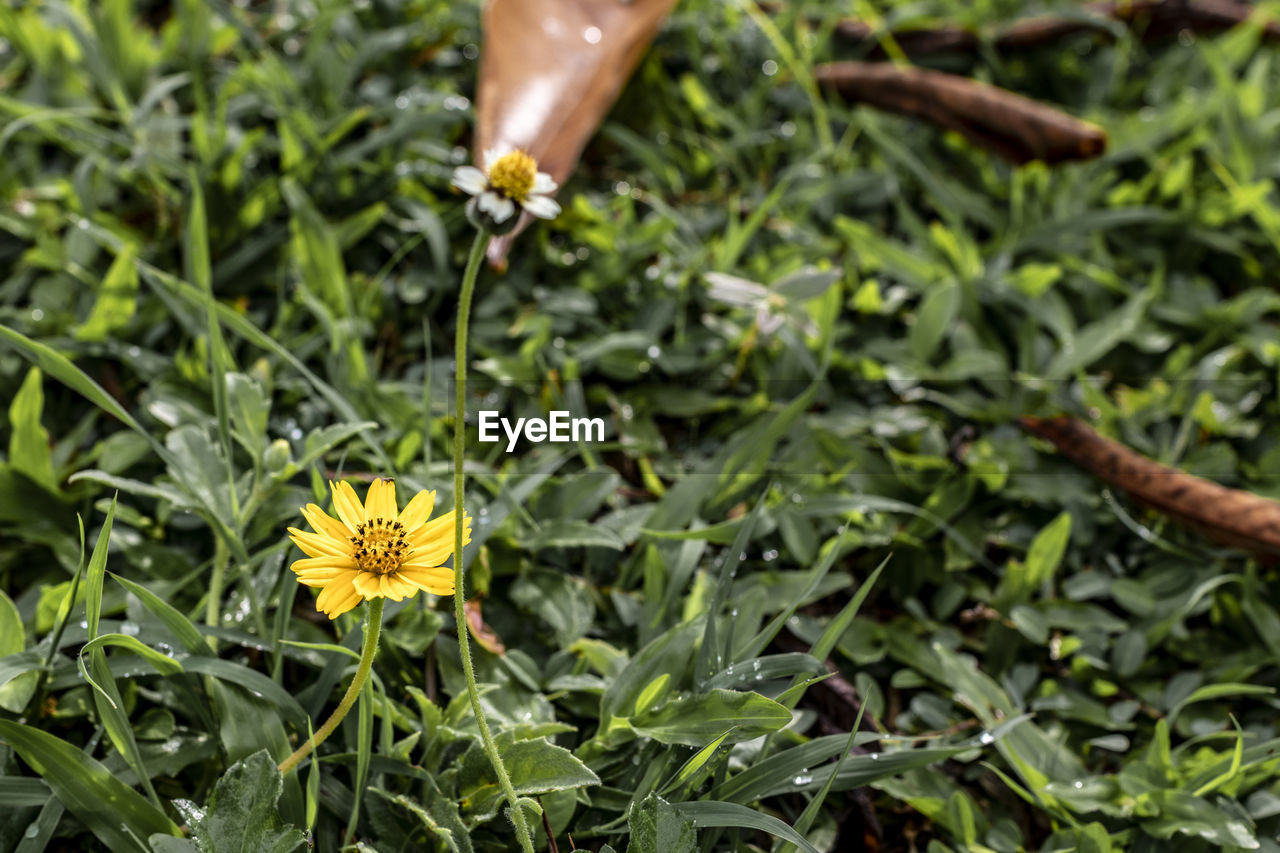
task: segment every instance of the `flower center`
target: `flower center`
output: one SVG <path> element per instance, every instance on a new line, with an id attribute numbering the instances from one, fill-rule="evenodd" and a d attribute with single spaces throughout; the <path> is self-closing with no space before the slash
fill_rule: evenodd
<path id="1" fill-rule="evenodd" d="M 350 540 L 354 546 L 354 556 L 359 568 L 363 571 L 384 575 L 397 571 L 410 553 L 405 528 L 399 521 L 376 518 L 357 525 L 357 533 Z"/>
<path id="2" fill-rule="evenodd" d="M 537 161 L 523 150 L 514 150 L 500 157 L 489 167 L 488 180 L 491 187 L 516 202 L 523 202 L 532 190 L 537 176 Z"/>

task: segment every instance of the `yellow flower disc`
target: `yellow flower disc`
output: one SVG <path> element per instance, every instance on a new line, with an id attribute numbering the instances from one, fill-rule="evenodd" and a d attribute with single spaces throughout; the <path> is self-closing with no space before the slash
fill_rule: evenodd
<path id="1" fill-rule="evenodd" d="M 524 201 L 532 190 L 537 176 L 537 161 L 523 150 L 514 150 L 500 157 L 489 167 L 488 178 L 491 187 L 517 203 Z"/>

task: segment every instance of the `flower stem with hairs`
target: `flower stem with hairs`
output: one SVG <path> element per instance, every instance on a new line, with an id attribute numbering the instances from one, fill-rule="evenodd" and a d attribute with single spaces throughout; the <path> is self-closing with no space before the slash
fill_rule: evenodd
<path id="1" fill-rule="evenodd" d="M 455 617 L 461 662 L 470 701 L 484 747 L 507 801 L 520 845 L 526 853 L 534 853 L 532 838 L 523 810 L 490 730 L 482 708 L 471 656 L 465 603 L 463 547 L 462 527 L 458 526 L 454 554 L 455 587 L 454 591 Z M 475 285 L 490 236 L 488 229 L 478 228 L 463 277 L 457 320 L 455 360 L 455 407 L 453 456 L 455 518 L 462 518 L 464 511 L 464 475 L 465 413 L 469 317 Z"/>

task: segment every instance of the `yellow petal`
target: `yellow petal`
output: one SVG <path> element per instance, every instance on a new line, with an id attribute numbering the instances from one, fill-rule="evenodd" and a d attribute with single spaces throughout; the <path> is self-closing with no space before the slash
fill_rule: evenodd
<path id="1" fill-rule="evenodd" d="M 455 543 L 455 530 L 452 524 L 436 526 L 438 521 L 453 521 L 450 513 L 430 523 L 422 529 L 427 532 L 417 536 L 410 535 L 410 542 L 413 550 L 409 558 L 405 560 L 404 565 L 414 567 L 432 567 L 440 565 L 452 556 Z M 471 517 L 466 515 L 463 539 L 464 546 L 471 541 Z"/>
<path id="2" fill-rule="evenodd" d="M 306 532 L 293 528 L 288 528 L 292 541 L 305 553 L 310 557 L 316 558 L 328 556 L 333 557 L 349 556 L 351 551 L 351 545 L 347 539 L 338 540 L 328 536 Z"/>
<path id="3" fill-rule="evenodd" d="M 415 595 L 418 588 L 401 580 L 393 574 L 379 576 L 379 586 L 383 596 L 397 602 L 402 600 L 407 596 Z"/>
<path id="4" fill-rule="evenodd" d="M 354 530 L 350 529 L 342 522 L 330 516 L 316 504 L 308 504 L 301 511 L 308 522 L 317 533 L 338 539 L 348 539 L 354 534 Z"/>
<path id="5" fill-rule="evenodd" d="M 333 605 L 343 601 L 355 591 L 352 584 L 353 575 L 339 578 L 324 587 L 317 598 L 316 603 L 317 610 L 329 613 Z"/>
<path id="6" fill-rule="evenodd" d="M 395 487 L 394 480 L 379 477 L 372 482 L 366 494 L 365 507 L 365 516 L 366 520 L 382 518 L 387 521 L 396 520 L 398 512 L 395 494 Z"/>
<path id="7" fill-rule="evenodd" d="M 417 493 L 401 513 L 398 520 L 403 524 L 407 531 L 412 531 L 426 523 L 434 506 L 436 492 L 424 490 Z"/>
<path id="8" fill-rule="evenodd" d="M 354 589 L 367 599 L 382 597 L 382 593 L 378 581 L 379 576 L 373 573 L 361 571 L 353 579 Z"/>
<path id="9" fill-rule="evenodd" d="M 351 486 L 346 481 L 331 483 L 334 505 L 343 522 L 351 529 L 351 535 L 355 533 L 357 527 L 365 520 L 363 507 Z"/>
<path id="10" fill-rule="evenodd" d="M 428 592 L 438 595 L 451 595 L 454 591 L 454 574 L 452 569 L 402 567 L 397 574 L 401 578 Z"/>
<path id="11" fill-rule="evenodd" d="M 455 511 L 451 511 L 426 523 L 416 530 L 410 530 L 408 537 L 409 544 L 414 550 L 425 549 L 444 540 L 452 544 L 455 535 L 454 526 Z M 464 533 L 464 545 L 471 540 L 469 534 L 471 520 L 470 516 L 465 516 L 466 529 Z"/>
<path id="12" fill-rule="evenodd" d="M 359 602 L 363 600 L 361 596 L 353 590 L 349 596 L 345 599 L 332 603 L 326 615 L 332 620 L 355 607 Z"/>
<path id="13" fill-rule="evenodd" d="M 343 584 L 349 583 L 357 572 L 339 569 L 317 569 L 298 574 L 299 583 L 312 588 L 323 588 L 336 583 Z"/>
<path id="14" fill-rule="evenodd" d="M 391 575 L 391 582 L 396 585 L 402 598 L 413 598 L 419 591 L 419 587 L 411 582 L 406 578 L 401 577 L 398 572 Z"/>
<path id="15" fill-rule="evenodd" d="M 410 557 L 403 562 L 402 568 L 433 568 L 438 567 L 448 560 L 453 553 L 454 545 L 453 538 L 446 540 L 419 550 L 414 550 Z"/>
<path id="16" fill-rule="evenodd" d="M 328 556 L 319 557 L 297 560 L 290 567 L 296 573 L 301 573 L 317 569 L 355 570 L 357 566 L 353 557 L 347 556 L 340 557 Z"/>

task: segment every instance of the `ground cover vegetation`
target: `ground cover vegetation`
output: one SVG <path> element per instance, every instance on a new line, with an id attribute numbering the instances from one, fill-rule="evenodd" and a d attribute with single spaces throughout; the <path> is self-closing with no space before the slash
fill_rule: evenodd
<path id="1" fill-rule="evenodd" d="M 467 444 L 468 590 L 480 700 L 542 849 L 1047 851 L 1280 850 L 1277 702 L 1280 627 L 1274 566 L 1177 526 L 1076 467 L 1018 421 L 1068 412 L 1157 461 L 1266 497 L 1280 497 L 1278 75 L 1257 19 L 1220 34 L 1143 41 L 1126 26 L 1038 45 L 918 59 L 1053 104 L 1106 130 L 1107 153 L 1088 162 L 1012 167 L 951 132 L 823 97 L 810 69 L 868 50 L 836 39 L 836 23 L 855 14 L 877 25 L 948 22 L 985 32 L 1042 9 L 1019 1 L 745 5 L 680 2 L 558 199 L 564 212 L 519 237 L 505 273 L 481 272 L 470 327 L 471 404 L 516 418 L 558 408 L 607 421 L 603 444 Z M 290 570 L 302 505 L 330 506 L 329 482 L 395 477 L 401 500 L 435 489 L 437 515 L 452 506 L 453 344 L 461 271 L 474 234 L 449 177 L 469 157 L 479 4 L 410 0 L 245 3 L 143 0 L 41 0 L 0 6 L 0 400 L 0 850 L 321 850 L 514 850 L 511 821 L 469 703 L 448 595 L 386 601 L 379 655 L 350 715 L 298 768 L 275 769 L 334 709 L 357 664 L 365 605 L 330 620 Z"/>

